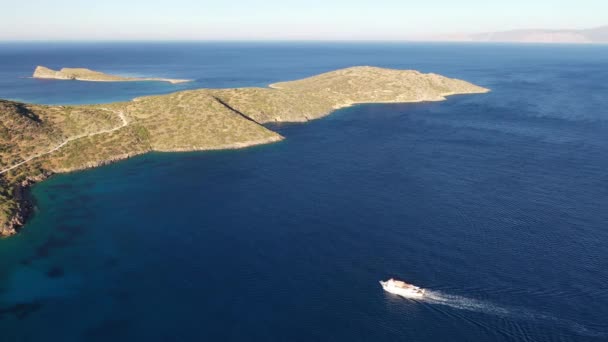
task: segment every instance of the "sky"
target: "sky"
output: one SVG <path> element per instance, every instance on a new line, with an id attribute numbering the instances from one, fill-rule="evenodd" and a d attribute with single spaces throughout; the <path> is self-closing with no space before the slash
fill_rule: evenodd
<path id="1" fill-rule="evenodd" d="M 423 38 L 438 35 L 474 33 L 527 28 L 571 29 L 586 28 L 608 25 L 608 0 L 419 0 L 415 1 L 403 0 L 227 0 L 98 0 L 0 0 L 0 41 L 17 40 L 402 40 Z"/>

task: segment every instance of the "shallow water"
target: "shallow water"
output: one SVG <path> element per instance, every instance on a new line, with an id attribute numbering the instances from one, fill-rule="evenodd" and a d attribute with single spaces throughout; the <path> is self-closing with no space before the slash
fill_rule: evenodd
<path id="1" fill-rule="evenodd" d="M 0 329 L 5 340 L 38 341 L 52 337 L 63 341 L 102 340 L 267 340 L 562 341 L 605 341 L 608 337 L 608 233 L 605 228 L 608 221 L 608 84 L 608 47 L 433 44 L 109 44 L 0 44 L 0 97 L 43 103 L 98 103 L 192 87 L 259 86 L 352 65 L 370 65 L 417 69 L 462 78 L 492 89 L 490 94 L 453 97 L 442 103 L 360 105 L 310 123 L 272 126 L 288 139 L 280 143 L 235 151 L 170 154 L 154 153 L 89 171 L 57 176 L 34 187 L 37 213 L 18 237 L 0 241 Z M 76 66 L 135 75 L 197 79 L 191 84 L 175 86 L 155 83 L 99 84 L 23 79 L 38 63 L 51 67 Z M 424 301 L 406 300 L 383 293 L 377 281 L 394 276 L 428 288 L 430 296 Z"/>

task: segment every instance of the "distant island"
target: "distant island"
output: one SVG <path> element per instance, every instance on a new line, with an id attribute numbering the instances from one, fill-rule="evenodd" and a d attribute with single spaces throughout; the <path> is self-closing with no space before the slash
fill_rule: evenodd
<path id="1" fill-rule="evenodd" d="M 67 80 L 73 80 L 95 82 L 123 82 L 146 81 L 168 82 L 174 84 L 189 82 L 192 80 L 181 79 L 149 78 L 126 77 L 106 74 L 104 73 L 84 68 L 63 68 L 58 71 L 42 66 L 37 66 L 33 74 L 33 78 L 44 79 Z"/>
<path id="2" fill-rule="evenodd" d="M 91 168 L 152 151 L 184 151 L 234 149 L 280 141 L 284 137 L 262 125 L 269 122 L 302 122 L 323 117 L 338 109 L 360 103 L 397 103 L 445 100 L 447 95 L 485 93 L 490 90 L 464 81 L 433 74 L 426 74 L 411 70 L 395 70 L 372 67 L 351 67 L 300 80 L 275 84 L 268 88 L 206 89 L 181 91 L 172 94 L 137 98 L 132 101 L 100 105 L 53 106 L 28 104 L 0 99 L 0 236 L 14 235 L 33 209 L 26 192 L 29 186 L 54 174 Z"/>
<path id="3" fill-rule="evenodd" d="M 536 29 L 530 29 L 483 33 L 448 38 L 447 40 L 485 42 L 501 42 L 524 43 L 566 43 L 589 44 L 608 44 L 608 26 L 597 27 L 599 28 L 575 30 L 564 29 L 560 30 Z"/>

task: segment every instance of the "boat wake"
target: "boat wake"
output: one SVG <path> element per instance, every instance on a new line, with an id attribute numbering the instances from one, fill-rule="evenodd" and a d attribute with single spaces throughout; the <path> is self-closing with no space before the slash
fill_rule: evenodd
<path id="1" fill-rule="evenodd" d="M 447 306 L 459 310 L 463 310 L 519 320 L 530 321 L 561 326 L 578 334 L 593 337 L 608 337 L 608 333 L 593 330 L 583 325 L 570 320 L 559 318 L 551 315 L 538 312 L 524 308 L 499 306 L 487 301 L 479 300 L 456 295 L 449 294 L 438 291 L 427 290 L 425 295 L 421 302 L 436 305 Z"/>

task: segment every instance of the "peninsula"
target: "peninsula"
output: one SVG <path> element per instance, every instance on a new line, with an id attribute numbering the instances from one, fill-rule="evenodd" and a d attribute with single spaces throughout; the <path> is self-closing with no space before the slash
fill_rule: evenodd
<path id="1" fill-rule="evenodd" d="M 446 95 L 484 93 L 490 90 L 464 81 L 433 74 L 426 74 L 411 70 L 395 70 L 372 67 L 351 67 L 296 81 L 275 84 L 268 88 L 208 89 L 189 90 L 163 95 L 137 98 L 132 101 L 100 105 L 54 106 L 28 104 L 0 99 L 0 236 L 14 235 L 24 223 L 32 207 L 26 196 L 27 187 L 54 174 L 90 168 L 152 151 L 184 151 L 234 149 L 280 141 L 284 138 L 261 124 L 271 122 L 302 122 L 323 117 L 338 109 L 360 103 L 395 103 L 445 100 Z"/>
<path id="2" fill-rule="evenodd" d="M 189 82 L 192 80 L 180 79 L 150 78 L 126 77 L 111 75 L 84 68 L 63 68 L 58 71 L 42 66 L 37 66 L 33 74 L 33 78 L 44 79 L 67 80 L 73 80 L 95 82 L 125 82 L 148 81 L 168 82 L 174 84 Z"/>

